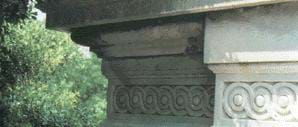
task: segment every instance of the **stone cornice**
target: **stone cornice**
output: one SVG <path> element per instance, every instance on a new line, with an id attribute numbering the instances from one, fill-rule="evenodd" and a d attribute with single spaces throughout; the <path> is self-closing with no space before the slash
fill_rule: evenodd
<path id="1" fill-rule="evenodd" d="M 249 7 L 268 4 L 279 3 L 283 2 L 294 1 L 295 0 L 220 0 L 222 1 L 214 0 L 150 0 L 86 0 L 82 1 L 76 0 L 62 0 L 58 1 L 52 2 L 47 7 L 47 26 L 53 29 L 68 30 L 72 28 L 83 27 L 88 26 L 122 22 L 156 18 L 172 16 L 205 12 L 236 8 L 245 7 Z"/>

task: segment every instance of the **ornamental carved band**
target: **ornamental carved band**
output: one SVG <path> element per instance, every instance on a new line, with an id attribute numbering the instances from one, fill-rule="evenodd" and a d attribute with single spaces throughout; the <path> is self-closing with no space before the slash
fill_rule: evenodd
<path id="1" fill-rule="evenodd" d="M 298 109 L 297 111 L 298 103 L 297 99 L 298 91 L 298 83 L 278 83 L 274 82 L 270 83 L 266 82 L 258 83 L 260 82 L 253 82 L 249 83 L 234 83 L 228 84 L 224 91 L 224 95 L 223 108 L 226 114 L 229 118 L 238 119 L 249 119 L 258 120 L 273 121 L 298 122 Z"/>
<path id="2" fill-rule="evenodd" d="M 210 118 L 213 116 L 214 96 L 214 86 L 116 86 L 113 91 L 113 113 L 138 114 L 156 115 L 171 116 L 180 116 L 201 117 Z"/>

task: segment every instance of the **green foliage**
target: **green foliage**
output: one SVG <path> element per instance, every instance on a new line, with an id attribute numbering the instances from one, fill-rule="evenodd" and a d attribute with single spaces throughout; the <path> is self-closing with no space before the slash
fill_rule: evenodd
<path id="1" fill-rule="evenodd" d="M 17 80 L 20 76 L 29 75 L 35 75 L 38 73 L 50 73 L 54 71 L 55 67 L 59 65 L 64 63 L 64 61 L 71 60 L 71 58 L 75 58 L 78 53 L 73 51 L 76 51 L 75 47 L 65 34 L 63 34 L 51 31 L 45 30 L 42 25 L 36 22 L 32 21 L 26 21 L 18 25 L 12 24 L 6 24 L 4 28 L 7 28 L 6 32 L 3 38 L 4 41 L 1 44 L 5 47 L 6 51 L 2 51 L 0 55 L 2 57 L 0 63 L 6 63 L 8 64 L 1 65 L 3 74 L 5 73 L 7 74 L 11 72 L 12 79 Z M 1 81 L 1 79 L 5 79 L 7 77 L 1 77 L 0 82 L 4 84 L 7 82 Z M 10 81 L 8 83 L 13 83 L 16 81 Z"/>
<path id="2" fill-rule="evenodd" d="M 91 59 L 84 58 L 78 51 L 77 47 L 72 43 L 67 34 L 46 30 L 42 24 L 36 21 L 27 20 L 17 24 L 5 24 L 6 32 L 3 38 L 5 40 L 2 43 L 6 51 L 0 50 L 0 72 L 9 76 L 14 81 L 10 81 L 4 76 L 0 77 L 0 82 L 4 96 L 2 96 L 2 100 L 6 109 L 5 126 L 16 127 L 38 127 L 42 126 L 61 127 L 67 126 L 71 127 L 92 126 L 98 126 L 100 121 L 105 117 L 104 111 L 106 103 L 105 98 L 105 93 L 107 81 L 101 73 L 100 62 L 94 54 Z"/>
<path id="3" fill-rule="evenodd" d="M 0 66 L 3 68 L 0 68 L 0 89 L 8 83 L 11 84 L 15 83 L 16 79 L 15 78 L 16 73 L 18 75 L 23 73 L 29 69 L 27 68 L 17 68 L 21 70 L 18 70 L 14 68 L 5 68 L 8 67 L 13 67 L 19 64 L 17 59 L 22 56 L 17 56 L 20 54 L 11 53 L 11 50 L 7 49 L 6 45 L 4 43 L 7 41 L 4 39 L 4 35 L 10 34 L 8 33 L 7 32 L 6 27 L 8 27 L 6 23 L 17 23 L 23 19 L 29 18 L 33 18 L 36 14 L 33 12 L 36 1 L 34 0 L 1 0 L 0 3 L 0 59 Z M 11 69 L 15 69 L 14 70 L 15 73 L 10 73 Z M 13 55 L 18 55 L 16 56 L 11 56 Z"/>

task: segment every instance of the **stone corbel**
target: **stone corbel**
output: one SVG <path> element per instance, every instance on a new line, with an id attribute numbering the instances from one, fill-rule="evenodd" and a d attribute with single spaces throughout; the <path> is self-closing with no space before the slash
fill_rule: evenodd
<path id="1" fill-rule="evenodd" d="M 189 127 L 208 127 L 212 125 L 213 121 L 214 93 L 214 76 L 210 70 L 203 64 L 203 23 L 204 17 L 200 15 L 188 15 L 190 16 L 163 18 L 156 20 L 151 20 L 128 23 L 124 23 L 110 26 L 73 29 L 71 37 L 78 44 L 89 46 L 98 56 L 103 58 L 102 71 L 109 81 L 108 90 L 108 118 L 100 125 L 104 127 L 178 127 L 182 126 Z"/>

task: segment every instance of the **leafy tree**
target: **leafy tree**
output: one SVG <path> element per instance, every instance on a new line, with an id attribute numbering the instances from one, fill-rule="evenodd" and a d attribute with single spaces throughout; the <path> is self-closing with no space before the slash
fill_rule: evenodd
<path id="1" fill-rule="evenodd" d="M 8 33 L 6 33 L 6 28 L 4 24 L 5 22 L 10 23 L 17 23 L 17 22 L 27 18 L 32 18 L 36 14 L 32 11 L 34 7 L 35 3 L 35 1 L 31 0 L 1 0 L 0 4 L 1 8 L 0 13 L 0 53 L 1 51 L 0 58 L 0 66 L 3 68 L 0 68 L 0 89 L 7 84 L 11 84 L 15 82 L 16 80 L 14 76 L 10 73 L 9 72 L 10 70 L 14 68 L 9 68 L 9 66 L 14 67 L 12 66 L 16 66 L 17 62 L 18 62 L 16 58 L 19 56 L 11 56 L 9 55 L 13 55 L 4 45 L 5 40 L 4 39 L 4 35 Z M 27 68 L 23 68 L 15 72 L 19 74 L 24 72 Z"/>
<path id="2" fill-rule="evenodd" d="M 0 56 L 7 61 L 5 65 L 0 65 L 0 68 L 17 80 L 3 89 L 5 96 L 1 99 L 5 105 L 7 112 L 5 119 L 5 126 L 9 126 L 13 127 L 18 126 L 72 126 L 76 127 L 85 126 L 98 126 L 100 121 L 104 116 L 105 107 L 106 103 L 105 98 L 105 91 L 107 82 L 100 70 L 100 62 L 95 55 L 90 59 L 83 58 L 76 46 L 69 38 L 67 34 L 46 30 L 42 24 L 33 20 L 26 20 L 17 24 L 5 23 L 6 33 L 3 38 L 4 38 L 3 46 L 7 49 L 10 55 L 7 55 L 0 51 Z"/>
<path id="3" fill-rule="evenodd" d="M 100 66 L 100 62 L 95 55 L 90 59 L 86 59 L 79 53 L 75 44 L 71 42 L 68 35 L 62 33 L 50 31 L 45 29 L 43 24 L 33 20 L 35 15 L 32 11 L 36 3 L 35 0 L 0 0 L 0 81 L 0 126 L 17 127 L 32 127 L 49 126 L 53 127 L 66 126 L 76 127 L 85 126 L 98 126 L 100 120 L 105 117 L 105 93 L 107 81 L 101 73 Z M 38 7 L 45 9 L 46 2 L 43 0 L 38 0 Z"/>

